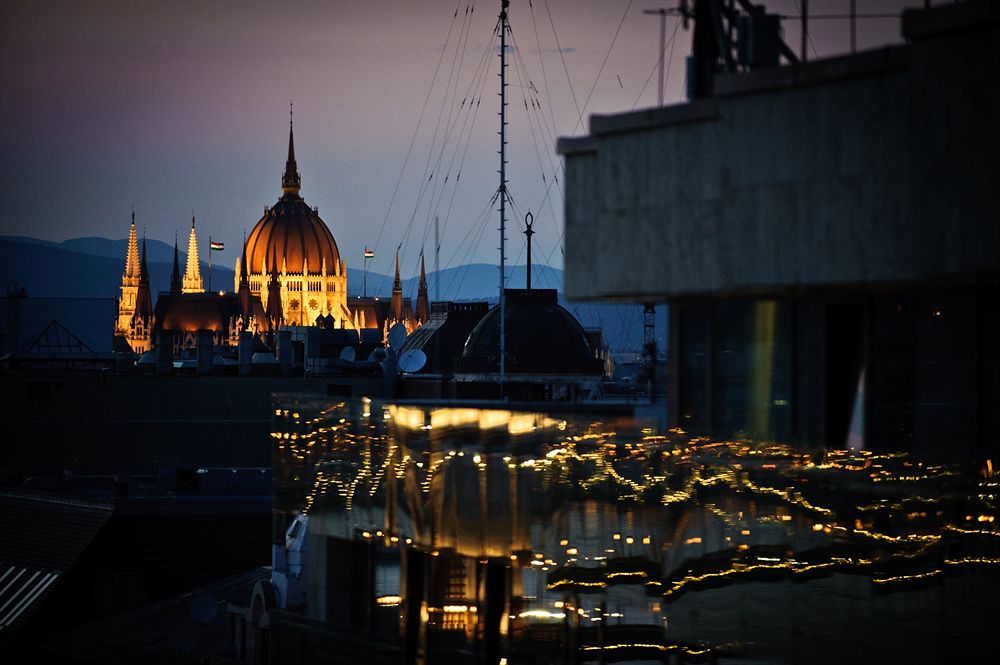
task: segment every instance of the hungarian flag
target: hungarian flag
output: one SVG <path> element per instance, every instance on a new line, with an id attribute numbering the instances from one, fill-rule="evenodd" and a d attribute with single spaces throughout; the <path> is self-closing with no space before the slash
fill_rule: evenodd
<path id="1" fill-rule="evenodd" d="M 366 247 L 364 251 L 364 258 L 369 259 L 374 257 L 374 250 L 372 250 Z"/>
<path id="2" fill-rule="evenodd" d="M 220 251 L 224 250 L 224 243 L 217 241 L 210 241 L 210 251 Z"/>

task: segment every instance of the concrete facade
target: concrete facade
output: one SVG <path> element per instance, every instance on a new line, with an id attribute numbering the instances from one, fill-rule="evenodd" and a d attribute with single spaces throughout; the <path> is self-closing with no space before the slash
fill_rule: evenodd
<path id="1" fill-rule="evenodd" d="M 901 24 L 908 44 L 842 57 L 715 78 L 715 96 L 687 104 L 591 119 L 590 136 L 560 140 L 558 150 L 566 157 L 566 294 L 571 299 L 670 303 L 666 412 L 670 425 L 712 436 L 788 441 L 809 446 L 907 452 L 925 459 L 960 460 L 988 467 L 1000 450 L 998 346 L 1000 323 L 1000 118 L 1000 1 L 972 0 L 904 13 Z"/>
<path id="2" fill-rule="evenodd" d="M 717 78 L 717 98 L 614 116 L 592 116 L 590 136 L 559 140 L 558 151 L 566 157 L 566 294 L 570 299 L 662 301 L 679 297 L 795 293 L 802 287 L 914 283 L 967 283 L 971 278 L 995 280 L 1000 270 L 1000 174 L 998 166 L 1000 104 L 996 72 L 1000 70 L 1000 2 L 966 2 L 903 15 L 903 31 L 909 44 L 844 57 Z"/>

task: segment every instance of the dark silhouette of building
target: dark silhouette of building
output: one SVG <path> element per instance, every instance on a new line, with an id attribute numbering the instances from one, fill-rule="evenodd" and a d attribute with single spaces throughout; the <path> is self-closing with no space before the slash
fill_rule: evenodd
<path id="1" fill-rule="evenodd" d="M 668 415 L 674 425 L 700 432 L 798 441 L 838 448 L 847 445 L 947 456 L 956 453 L 984 460 L 1000 453 L 998 361 L 1000 332 L 1000 211 L 995 164 L 1000 138 L 994 110 L 1000 105 L 994 79 L 1000 56 L 995 2 L 948 3 L 902 14 L 904 44 L 835 58 L 729 73 L 722 53 L 707 48 L 713 77 L 689 103 L 590 119 L 590 136 L 560 139 L 557 150 L 566 158 L 566 296 L 572 299 L 670 303 Z M 713 29 L 696 15 L 696 31 Z"/>
<path id="2" fill-rule="evenodd" d="M 518 394 L 521 399 L 565 399 L 592 398 L 599 395 L 604 368 L 581 325 L 557 300 L 557 292 L 553 289 L 505 289 L 505 352 L 504 371 L 508 392 L 512 384 L 530 392 Z M 482 384 L 496 382 L 500 373 L 500 317 L 501 307 L 491 309 L 474 327 L 464 345 L 461 356 L 454 361 L 456 383 L 470 382 Z"/>
<path id="3" fill-rule="evenodd" d="M 95 476 L 67 474 L 29 477 L 17 488 L 0 489 L 0 573 L 5 582 L 0 587 L 0 654 L 16 658 L 38 658 L 38 648 L 50 635 L 136 608 L 268 563 L 270 555 L 271 477 L 270 468 L 178 468 L 176 457 L 157 460 L 153 475 L 125 474 Z M 127 632 L 115 639 L 128 639 Z"/>

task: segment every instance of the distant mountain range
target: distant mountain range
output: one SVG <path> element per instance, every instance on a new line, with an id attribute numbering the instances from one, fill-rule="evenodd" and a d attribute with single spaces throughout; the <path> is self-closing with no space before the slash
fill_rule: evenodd
<path id="1" fill-rule="evenodd" d="M 5 285 L 15 281 L 26 289 L 29 297 L 117 297 L 119 291 L 127 247 L 127 240 L 112 240 L 101 238 L 79 238 L 58 243 L 22 237 L 0 237 L 0 277 Z M 154 292 L 168 290 L 172 268 L 173 247 L 157 240 L 147 240 L 147 254 L 151 287 Z M 232 290 L 234 271 L 230 268 L 213 266 L 212 289 Z M 202 263 L 203 277 L 207 285 L 207 263 Z M 180 257 L 182 272 L 187 255 L 182 253 Z"/>
<path id="2" fill-rule="evenodd" d="M 0 279 L 5 286 L 15 282 L 26 289 L 29 297 L 117 297 L 127 249 L 127 241 L 93 237 L 54 242 L 19 236 L 0 236 Z M 641 305 L 584 304 L 568 303 L 562 297 L 563 271 L 543 265 L 534 265 L 532 269 L 533 285 L 537 288 L 555 288 L 560 291 L 560 301 L 587 327 L 601 327 L 613 351 L 641 348 L 643 334 Z M 441 270 L 438 284 L 432 271 L 427 273 L 429 296 L 434 301 L 437 288 L 443 300 L 497 300 L 498 270 L 496 265 L 470 264 Z M 173 258 L 173 246 L 157 240 L 147 239 L 148 268 L 153 292 L 168 291 Z M 367 294 L 382 297 L 391 296 L 392 276 L 370 272 L 367 276 Z M 234 285 L 233 268 L 215 264 L 212 269 L 212 289 L 231 291 Z M 364 270 L 348 267 L 349 295 L 361 295 L 364 282 Z M 513 266 L 508 273 L 508 287 L 524 288 L 526 266 Z M 402 280 L 405 297 L 416 298 L 418 277 Z M 208 286 L 208 263 L 202 260 L 201 269 L 206 290 Z M 179 258 L 182 272 L 186 261 L 186 253 L 180 251 Z"/>

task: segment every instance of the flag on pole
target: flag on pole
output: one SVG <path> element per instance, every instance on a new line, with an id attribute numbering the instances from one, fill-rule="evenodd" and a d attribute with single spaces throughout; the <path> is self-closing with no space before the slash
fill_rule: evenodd
<path id="1" fill-rule="evenodd" d="M 365 247 L 364 254 L 364 258 L 369 259 L 370 259 L 374 257 L 374 250 L 368 249 L 370 248 Z"/>
<path id="2" fill-rule="evenodd" d="M 210 251 L 220 251 L 224 250 L 224 243 L 217 241 L 210 241 Z"/>

